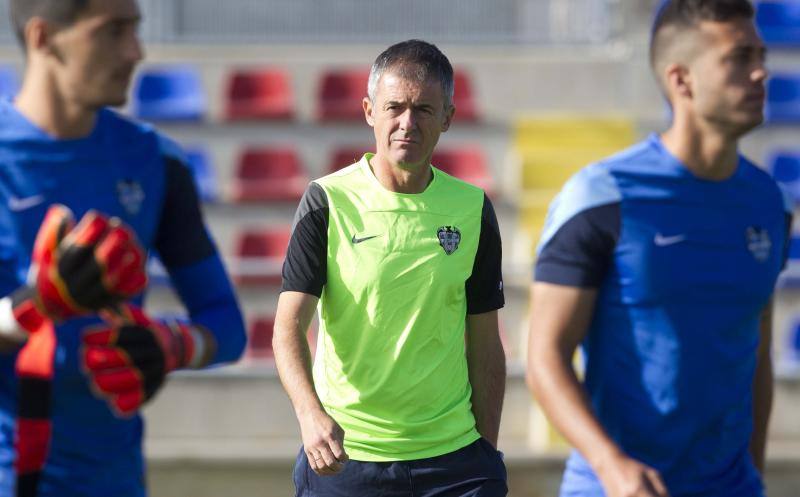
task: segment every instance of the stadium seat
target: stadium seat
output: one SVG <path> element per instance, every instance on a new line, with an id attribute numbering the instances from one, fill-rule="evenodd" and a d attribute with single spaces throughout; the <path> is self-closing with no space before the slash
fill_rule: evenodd
<path id="1" fill-rule="evenodd" d="M 0 97 L 11 97 L 15 96 L 19 88 L 19 79 L 16 70 L 10 66 L 2 65 L 0 68 Z"/>
<path id="2" fill-rule="evenodd" d="M 800 122 L 800 73 L 784 73 L 772 75 L 767 84 L 767 101 L 765 111 L 766 121 L 772 123 L 795 123 Z"/>
<path id="3" fill-rule="evenodd" d="M 226 117 L 229 121 L 240 120 L 285 120 L 294 118 L 294 101 L 289 76 L 285 71 L 278 69 L 265 69 L 261 70 L 238 71 L 231 74 L 228 82 L 226 100 Z"/>
<path id="4" fill-rule="evenodd" d="M 493 193 L 494 183 L 486 162 L 485 156 L 480 148 L 476 146 L 467 146 L 458 148 L 435 150 L 432 157 L 431 162 L 437 168 L 449 174 L 481 188 L 491 196 Z"/>
<path id="5" fill-rule="evenodd" d="M 472 88 L 472 82 L 468 74 L 457 69 L 454 74 L 454 93 L 453 102 L 456 108 L 453 120 L 457 122 L 477 122 L 480 118 Z"/>
<path id="6" fill-rule="evenodd" d="M 272 341 L 274 325 L 274 316 L 259 316 L 252 320 L 248 328 L 248 339 L 245 354 L 245 358 L 250 359 L 272 359 L 274 356 L 272 346 Z"/>
<path id="7" fill-rule="evenodd" d="M 248 320 L 249 324 L 247 327 L 248 340 L 244 356 L 245 361 L 270 361 L 274 359 L 274 351 L 272 347 L 272 341 L 274 332 L 275 318 L 273 315 L 259 315 Z M 316 342 L 317 328 L 313 322 L 307 332 L 307 337 L 311 354 L 314 355 L 316 347 Z"/>
<path id="8" fill-rule="evenodd" d="M 795 47 L 800 46 L 800 3 L 795 0 L 772 0 L 757 2 L 756 22 L 762 37 L 769 46 L 778 47 Z"/>
<path id="9" fill-rule="evenodd" d="M 779 151 L 772 154 L 767 162 L 768 168 L 775 180 L 783 186 L 786 191 L 790 194 L 796 203 L 800 203 L 800 151 L 789 152 L 787 151 Z"/>
<path id="10" fill-rule="evenodd" d="M 520 178 L 516 183 L 520 188 L 520 230 L 530 237 L 530 249 L 535 250 L 545 222 L 549 204 L 568 178 L 586 165 L 624 149 L 635 141 L 637 134 L 633 119 L 622 116 L 565 116 L 534 116 L 517 119 L 514 123 L 513 149 L 520 165 Z"/>
<path id="11" fill-rule="evenodd" d="M 245 149 L 239 157 L 236 176 L 233 186 L 232 197 L 235 202 L 263 202 L 286 201 L 294 202 L 300 199 L 309 181 L 309 177 L 302 166 L 296 150 L 290 147 L 259 147 Z"/>
<path id="12" fill-rule="evenodd" d="M 330 156 L 329 162 L 326 171 L 331 173 L 348 166 L 356 162 L 360 161 L 364 154 L 364 153 L 375 150 L 374 144 L 369 144 L 362 146 L 345 146 L 334 149 Z"/>
<path id="13" fill-rule="evenodd" d="M 157 121 L 199 121 L 203 119 L 206 113 L 206 100 L 199 74 L 192 66 L 166 66 L 145 69 L 140 73 L 135 86 L 133 108 L 134 115 L 143 119 Z"/>
<path id="14" fill-rule="evenodd" d="M 793 235 L 790 241 L 788 254 L 788 258 L 790 262 L 795 263 L 800 262 L 800 236 Z"/>
<path id="15" fill-rule="evenodd" d="M 208 153 L 204 148 L 198 147 L 194 147 L 186 149 L 187 164 L 191 170 L 197 187 L 200 198 L 203 202 L 213 203 L 219 200 L 219 190 L 215 170 Z"/>
<path id="16" fill-rule="evenodd" d="M 235 283 L 243 286 L 264 285 L 280 285 L 282 267 L 291 234 L 290 226 L 253 230 L 246 230 L 237 238 L 235 252 L 236 258 L 231 265 Z"/>
<path id="17" fill-rule="evenodd" d="M 323 121 L 362 121 L 364 117 L 362 101 L 367 94 L 367 85 L 369 74 L 369 69 L 352 69 L 348 70 L 331 70 L 324 73 L 320 82 L 318 93 L 318 120 Z"/>

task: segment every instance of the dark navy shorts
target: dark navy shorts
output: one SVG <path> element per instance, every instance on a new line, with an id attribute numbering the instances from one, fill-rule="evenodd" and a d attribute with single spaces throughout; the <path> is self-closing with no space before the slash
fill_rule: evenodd
<path id="1" fill-rule="evenodd" d="M 309 466 L 306 454 L 301 447 L 294 469 L 294 481 L 296 489 L 296 497 L 503 497 L 507 495 L 506 470 L 501 454 L 488 442 L 482 438 L 469 445 L 453 452 L 435 457 L 410 461 L 378 462 L 348 461 L 341 473 L 330 476 L 318 476 Z"/>

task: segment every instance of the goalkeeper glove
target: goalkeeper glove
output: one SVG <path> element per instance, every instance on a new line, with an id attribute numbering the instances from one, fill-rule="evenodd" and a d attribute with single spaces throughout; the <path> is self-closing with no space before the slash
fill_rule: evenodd
<path id="1" fill-rule="evenodd" d="M 140 309 L 129 305 L 124 307 L 120 315 L 109 317 L 110 323 L 89 328 L 83 337 L 82 364 L 95 394 L 107 400 L 112 410 L 122 417 L 135 414 L 144 403 L 151 399 L 163 384 L 166 375 L 173 370 L 189 367 L 197 368 L 206 365 L 213 354 L 213 339 L 210 333 L 201 327 L 177 322 L 165 322 L 151 319 Z"/>
<path id="2" fill-rule="evenodd" d="M 30 282 L 13 293 L 10 301 L 15 319 L 28 331 L 33 331 L 28 323 L 44 318 L 57 323 L 69 318 L 97 312 L 101 309 L 119 304 L 140 292 L 146 284 L 144 253 L 131 230 L 124 226 L 118 218 L 109 219 L 95 211 L 88 212 L 75 227 L 72 212 L 64 205 L 54 205 L 48 211 L 36 237 L 31 260 Z"/>

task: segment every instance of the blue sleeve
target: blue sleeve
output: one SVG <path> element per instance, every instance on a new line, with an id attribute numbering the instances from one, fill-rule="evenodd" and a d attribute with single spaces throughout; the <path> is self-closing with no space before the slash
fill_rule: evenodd
<path id="1" fill-rule="evenodd" d="M 176 267 L 168 267 L 170 278 L 175 289 L 187 309 L 191 322 L 203 326 L 213 334 L 217 343 L 216 355 L 212 360 L 213 364 L 236 361 L 240 357 L 245 347 L 246 337 L 244 322 L 235 294 L 220 257 L 216 254 L 193 264 Z"/>
<path id="2" fill-rule="evenodd" d="M 538 251 L 534 280 L 567 286 L 595 288 L 600 286 L 610 266 L 620 231 L 620 209 L 621 195 L 611 174 L 600 163 L 583 169 L 566 184 L 551 206 Z"/>

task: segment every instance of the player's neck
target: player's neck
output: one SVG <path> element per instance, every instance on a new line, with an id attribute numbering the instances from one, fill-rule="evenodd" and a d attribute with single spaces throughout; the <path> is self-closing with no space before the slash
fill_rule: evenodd
<path id="1" fill-rule="evenodd" d="M 58 139 L 76 139 L 88 136 L 94 128 L 97 115 L 96 111 L 69 101 L 58 92 L 55 82 L 51 79 L 43 76 L 37 77 L 27 75 L 21 89 L 14 102 L 15 106 L 20 113 L 32 123 L 49 135 Z"/>
<path id="2" fill-rule="evenodd" d="M 376 154 L 369 163 L 374 175 L 380 184 L 386 189 L 395 193 L 414 194 L 422 193 L 427 187 L 432 180 L 432 171 L 429 165 L 423 166 L 413 169 L 405 169 L 390 163 L 382 157 Z"/>
<path id="3" fill-rule="evenodd" d="M 683 165 L 699 178 L 714 181 L 722 181 L 728 179 L 736 172 L 738 165 L 738 141 L 714 130 L 698 126 L 692 123 L 680 122 L 676 119 L 672 127 L 661 135 L 662 142 L 668 151 L 678 158 Z"/>

